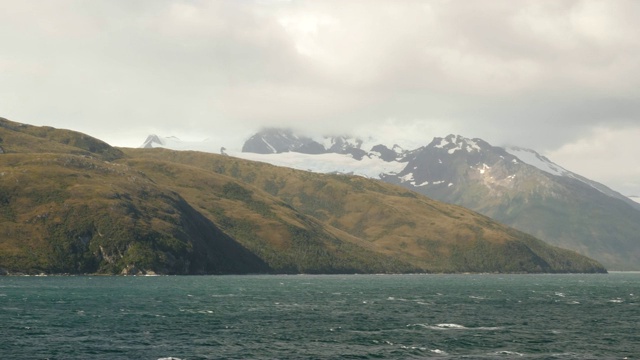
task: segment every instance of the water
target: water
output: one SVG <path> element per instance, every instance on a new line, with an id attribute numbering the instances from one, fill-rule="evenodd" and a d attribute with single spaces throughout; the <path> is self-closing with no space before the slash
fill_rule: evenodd
<path id="1" fill-rule="evenodd" d="M 639 321 L 640 317 L 640 273 L 616 273 L 605 275 L 361 275 L 339 276 L 214 276 L 190 277 L 0 277 L 0 359 L 156 359 L 172 357 L 182 359 L 276 358 L 281 359 L 331 358 L 364 359 L 370 358 L 513 359 L 610 359 L 637 358 L 640 353 Z"/>

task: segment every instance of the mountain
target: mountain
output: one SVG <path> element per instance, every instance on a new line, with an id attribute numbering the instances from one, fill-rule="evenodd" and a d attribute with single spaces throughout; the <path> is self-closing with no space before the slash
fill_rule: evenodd
<path id="1" fill-rule="evenodd" d="M 361 139 L 342 136 L 330 136 L 324 137 L 318 141 L 311 138 L 294 134 L 292 130 L 286 129 L 267 128 L 262 130 L 254 135 L 245 142 L 242 148 L 242 153 L 275 154 L 294 152 L 308 154 L 324 154 L 329 153 L 344 154 L 348 154 L 357 160 L 361 160 L 367 154 L 361 147 L 363 143 Z"/>
<path id="2" fill-rule="evenodd" d="M 566 170 L 533 150 L 515 147 L 496 147 L 480 139 L 471 139 L 456 135 L 450 135 L 443 138 L 437 137 L 428 144 L 413 150 L 405 150 L 396 145 L 391 147 L 380 144 L 372 146 L 361 141 L 350 141 L 351 147 L 360 153 L 357 157 L 345 152 L 336 152 L 331 149 L 329 137 L 314 141 L 323 147 L 314 153 L 304 152 L 303 148 L 289 147 L 284 143 L 278 143 L 279 153 L 253 148 L 244 148 L 245 152 L 227 152 L 232 156 L 315 172 L 360 175 L 398 185 L 438 200 L 467 207 L 512 227 L 531 234 L 549 243 L 577 251 L 600 261 L 611 270 L 640 270 L 640 204 L 596 182 Z M 268 143 L 273 138 L 285 139 L 296 137 L 290 130 L 270 129 L 255 135 L 248 142 L 260 139 Z M 274 136 L 280 131 L 288 135 L 279 137 Z"/>
<path id="3" fill-rule="evenodd" d="M 251 273 L 395 273 L 418 272 L 605 272 L 597 262 L 573 252 L 550 246 L 537 239 L 458 206 L 441 203 L 394 185 L 354 176 L 315 174 L 216 154 L 158 149 L 116 149 L 98 140 L 72 131 L 33 127 L 0 119 L 0 179 L 0 273 L 204 274 Z"/>
<path id="4" fill-rule="evenodd" d="M 611 269 L 627 270 L 640 269 L 640 212 L 638 204 L 600 184 L 568 171 L 531 150 L 494 147 L 479 139 L 471 139 L 451 135 L 444 138 L 436 138 L 428 145 L 412 153 L 407 159 L 407 168 L 396 174 L 383 175 L 383 179 L 388 182 L 398 184 L 438 200 L 456 204 L 472 209 L 510 226 L 531 234 L 552 244 L 577 251 L 600 261 Z"/>

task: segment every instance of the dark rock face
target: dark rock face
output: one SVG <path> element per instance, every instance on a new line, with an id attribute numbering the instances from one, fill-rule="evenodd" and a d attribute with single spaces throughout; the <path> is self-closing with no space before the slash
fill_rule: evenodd
<path id="1" fill-rule="evenodd" d="M 263 154 L 273 154 L 287 152 L 295 152 L 307 154 L 320 154 L 329 153 L 348 154 L 360 161 L 368 153 L 361 149 L 362 141 L 358 139 L 353 140 L 343 136 L 338 136 L 330 137 L 331 144 L 328 148 L 314 140 L 308 137 L 296 135 L 289 129 L 268 128 L 257 133 L 247 140 L 243 145 L 242 152 L 247 152 Z"/>
<path id="2" fill-rule="evenodd" d="M 398 156 L 396 152 L 384 145 L 380 144 L 379 145 L 375 145 L 371 150 L 372 152 L 376 152 L 380 154 L 380 158 L 384 161 L 388 162 L 393 161 L 395 161 L 397 157 Z"/>
<path id="3" fill-rule="evenodd" d="M 265 154 L 281 153 L 291 151 L 313 154 L 325 153 L 324 147 L 310 138 L 293 134 L 292 130 L 270 128 L 261 131 L 254 135 L 245 142 L 242 149 L 243 152 L 247 152 Z"/>

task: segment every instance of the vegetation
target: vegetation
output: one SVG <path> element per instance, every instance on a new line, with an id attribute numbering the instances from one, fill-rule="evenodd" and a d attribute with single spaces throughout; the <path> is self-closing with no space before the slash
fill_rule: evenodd
<path id="1" fill-rule="evenodd" d="M 441 203 L 394 186 L 351 176 L 320 175 L 217 155 L 156 149 L 115 149 L 95 139 L 70 131 L 27 126 L 0 119 L 0 135 L 4 152 L 0 159 L 0 272 L 18 273 L 193 274 L 218 273 L 337 273 L 476 272 L 584 272 L 605 271 L 598 263 L 574 253 L 551 247 L 527 235 L 501 225 L 463 208 Z"/>

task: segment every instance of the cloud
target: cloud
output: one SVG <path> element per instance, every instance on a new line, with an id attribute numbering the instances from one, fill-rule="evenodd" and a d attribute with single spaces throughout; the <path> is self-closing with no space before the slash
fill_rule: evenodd
<path id="1" fill-rule="evenodd" d="M 193 138 L 218 136 L 238 140 L 263 126 L 291 126 L 319 133 L 339 132 L 384 131 L 386 138 L 397 137 L 395 142 L 428 142 L 432 136 L 453 132 L 472 137 L 481 137 L 495 144 L 515 144 L 549 152 L 594 136 L 594 129 L 609 128 L 613 130 L 635 126 L 640 118 L 640 25 L 640 3 L 634 0 L 604 1 L 592 0 L 452 1 L 302 1 L 100 0 L 0 1 L 0 83 L 0 115 L 19 121 L 76 129 L 120 145 L 137 146 L 149 132 Z"/>
<path id="2" fill-rule="evenodd" d="M 574 142 L 568 143 L 553 151 L 548 153 L 548 156 L 560 165 L 571 164 L 569 170 L 608 185 L 627 195 L 637 195 L 640 188 L 640 164 L 638 160 L 639 152 L 636 145 L 640 135 L 640 126 L 615 129 L 603 126 L 593 129 L 588 136 Z"/>

